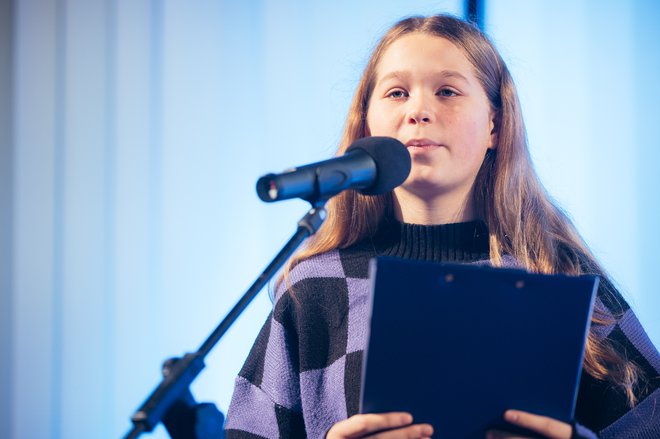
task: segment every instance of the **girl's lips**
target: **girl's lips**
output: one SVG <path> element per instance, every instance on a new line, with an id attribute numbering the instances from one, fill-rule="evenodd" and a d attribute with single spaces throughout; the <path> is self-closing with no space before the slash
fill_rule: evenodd
<path id="1" fill-rule="evenodd" d="M 408 148 L 432 148 L 440 146 L 437 142 L 433 141 L 432 140 L 423 138 L 424 139 L 412 139 L 405 143 Z"/>
<path id="2" fill-rule="evenodd" d="M 408 148 L 413 149 L 427 149 L 436 148 L 440 146 L 438 145 L 432 144 L 429 144 L 425 145 L 412 145 L 408 146 Z"/>

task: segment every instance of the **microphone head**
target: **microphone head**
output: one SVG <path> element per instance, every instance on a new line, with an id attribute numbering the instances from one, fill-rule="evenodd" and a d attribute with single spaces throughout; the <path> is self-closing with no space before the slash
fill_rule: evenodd
<path id="1" fill-rule="evenodd" d="M 378 195 L 386 193 L 392 190 L 404 182 L 410 173 L 411 167 L 411 157 L 405 145 L 398 140 L 390 137 L 382 137 L 375 136 L 359 139 L 352 143 L 345 153 L 353 152 L 357 149 L 364 151 L 375 161 L 377 170 L 376 178 L 373 184 L 367 188 L 358 191 L 365 195 Z"/>

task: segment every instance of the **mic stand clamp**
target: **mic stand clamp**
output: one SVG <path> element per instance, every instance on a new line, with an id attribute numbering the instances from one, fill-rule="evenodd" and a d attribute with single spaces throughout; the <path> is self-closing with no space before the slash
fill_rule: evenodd
<path id="1" fill-rule="evenodd" d="M 167 411 L 163 417 L 162 421 L 171 438 L 220 439 L 224 439 L 223 423 L 224 425 L 224 416 L 213 403 L 197 403 L 187 387 L 183 392 Z M 173 368 L 181 359 L 179 358 L 170 358 L 163 363 L 162 372 L 165 379 L 172 373 Z"/>
<path id="2" fill-rule="evenodd" d="M 190 391 L 189 386 L 204 368 L 204 359 L 238 317 L 304 240 L 315 233 L 319 229 L 326 217 L 325 204 L 326 200 L 309 200 L 313 206 L 298 223 L 297 231 L 261 274 L 207 339 L 195 353 L 187 353 L 181 358 L 171 358 L 165 361 L 162 368 L 163 380 L 131 418 L 133 427 L 124 439 L 134 439 L 144 432 L 150 432 L 162 421 L 172 439 L 224 439 L 223 425 L 224 417 L 213 403 L 196 403 Z"/>

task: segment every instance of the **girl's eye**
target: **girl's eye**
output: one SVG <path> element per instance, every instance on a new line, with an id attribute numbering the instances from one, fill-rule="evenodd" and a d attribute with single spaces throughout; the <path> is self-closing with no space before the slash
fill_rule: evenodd
<path id="1" fill-rule="evenodd" d="M 457 93 L 451 89 L 447 88 L 443 88 L 438 91 L 437 94 L 442 97 L 450 97 L 457 96 Z"/>
<path id="2" fill-rule="evenodd" d="M 399 99 L 403 98 L 407 96 L 407 93 L 403 90 L 399 89 L 395 89 L 391 91 L 385 96 L 387 97 L 395 99 Z"/>

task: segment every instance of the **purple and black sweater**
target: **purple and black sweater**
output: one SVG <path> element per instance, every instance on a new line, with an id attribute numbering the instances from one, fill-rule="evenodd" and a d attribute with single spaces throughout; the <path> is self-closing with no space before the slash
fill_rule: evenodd
<path id="1" fill-rule="evenodd" d="M 346 249 L 334 250 L 303 261 L 291 270 L 289 283 L 294 293 L 281 286 L 275 293 L 273 310 L 263 327 L 237 379 L 225 427 L 228 438 L 322 438 L 334 423 L 358 413 L 363 352 L 367 344 L 367 310 L 369 290 L 368 269 L 370 259 L 377 255 L 396 256 L 413 260 L 467 263 L 487 261 L 489 256 L 488 230 L 482 222 L 469 222 L 439 226 L 422 226 L 394 223 L 384 226 L 375 237 Z M 607 338 L 621 351 L 640 366 L 646 377 L 644 384 L 637 389 L 638 403 L 631 410 L 622 391 L 608 383 L 597 380 L 583 372 L 580 383 L 576 412 L 577 429 L 573 437 L 592 438 L 618 438 L 660 439 L 660 356 L 631 310 L 622 298 L 599 293 L 598 302 L 618 318 L 615 325 L 594 328 L 600 337 Z"/>

